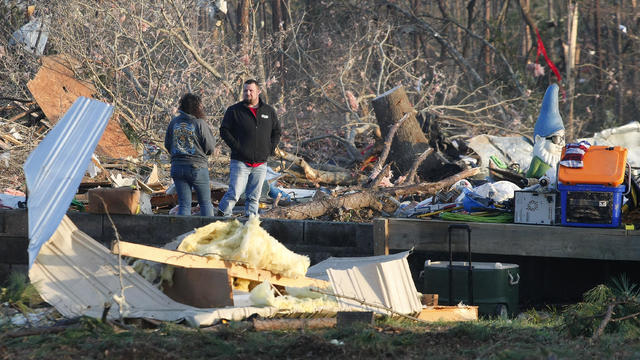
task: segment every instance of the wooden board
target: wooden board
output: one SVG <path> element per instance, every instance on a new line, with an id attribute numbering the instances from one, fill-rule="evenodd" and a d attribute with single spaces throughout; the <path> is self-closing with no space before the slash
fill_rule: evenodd
<path id="1" fill-rule="evenodd" d="M 220 260 L 198 255 L 152 247 L 144 245 L 121 241 L 113 243 L 112 250 L 113 253 L 166 264 L 188 268 L 196 268 L 227 269 L 229 276 L 239 278 L 260 282 L 267 280 L 274 285 L 296 287 L 302 287 L 311 286 L 319 288 L 326 288 L 330 285 L 326 281 L 304 277 L 305 278 L 294 279 L 274 274 L 267 270 L 252 268 L 244 264 L 226 260 Z"/>
<path id="2" fill-rule="evenodd" d="M 623 260 L 640 261 L 640 231 L 630 231 L 622 229 L 588 228 L 518 224 L 506 224 L 474 223 L 468 222 L 471 229 L 471 248 L 473 253 L 506 255 L 609 260 Z M 448 252 L 448 225 L 453 224 L 462 224 L 462 222 L 441 221 L 437 220 L 395 219 L 374 220 L 374 225 L 380 221 L 388 221 L 388 232 L 385 237 L 374 231 L 374 248 L 378 249 L 387 246 L 390 250 L 413 249 L 421 251 L 433 251 Z M 452 246 L 454 252 L 466 252 L 467 241 L 465 232 L 454 232 Z"/>
<path id="3" fill-rule="evenodd" d="M 478 306 L 465 306 L 461 307 L 455 306 L 434 306 L 425 308 L 420 312 L 417 318 L 421 320 L 430 322 L 445 321 L 478 321 Z"/>

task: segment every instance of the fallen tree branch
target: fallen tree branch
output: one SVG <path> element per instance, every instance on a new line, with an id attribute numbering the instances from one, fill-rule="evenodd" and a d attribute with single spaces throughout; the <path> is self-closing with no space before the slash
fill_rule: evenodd
<path id="1" fill-rule="evenodd" d="M 385 165 L 385 166 L 379 174 L 373 181 L 373 182 L 369 183 L 367 187 L 372 189 L 377 188 L 382 181 L 385 177 L 390 177 L 391 173 L 390 166 L 391 168 L 391 163 L 389 163 Z"/>
<path id="2" fill-rule="evenodd" d="M 434 151 L 433 148 L 427 148 L 415 161 L 405 177 L 394 185 L 401 185 L 405 183 L 410 184 L 414 184 L 418 168 L 423 161 Z"/>
<path id="3" fill-rule="evenodd" d="M 437 182 L 425 182 L 417 184 L 397 187 L 384 188 L 380 190 L 382 193 L 398 197 L 409 195 L 421 195 L 434 194 L 439 190 L 450 187 L 458 181 L 478 174 L 480 172 L 480 168 L 471 168 L 444 179 Z"/>
<path id="4" fill-rule="evenodd" d="M 387 158 L 389 154 L 392 142 L 396 132 L 405 120 L 409 118 L 410 112 L 408 112 L 390 128 L 388 133 L 385 139 L 384 146 L 383 150 L 371 174 L 370 174 L 368 182 L 374 182 L 380 173 Z"/>
<path id="5" fill-rule="evenodd" d="M 325 214 L 330 210 L 342 208 L 347 209 L 357 209 L 369 207 L 374 209 L 381 210 L 382 206 L 380 200 L 373 192 L 367 191 L 360 191 L 362 192 L 353 193 L 337 197 L 333 197 L 296 205 L 285 208 L 281 207 L 271 209 L 263 214 L 263 217 L 270 218 L 281 218 L 299 220 L 312 218 L 316 218 Z"/>
<path id="6" fill-rule="evenodd" d="M 601 323 L 594 333 L 590 341 L 594 341 L 598 339 L 603 333 L 607 325 L 610 321 L 612 317 L 614 307 L 619 304 L 617 302 L 616 303 L 612 303 L 608 305 L 607 310 L 603 319 Z"/>
<path id="7" fill-rule="evenodd" d="M 280 207 L 271 209 L 263 214 L 263 217 L 270 218 L 279 218 L 300 220 L 319 217 L 334 209 L 342 208 L 347 209 L 358 209 L 368 207 L 379 211 L 383 210 L 388 213 L 392 212 L 397 205 L 390 205 L 389 197 L 398 197 L 408 195 L 417 195 L 434 194 L 439 190 L 450 187 L 458 181 L 465 178 L 476 175 L 480 172 L 480 168 L 471 168 L 437 182 L 433 183 L 423 183 L 399 187 L 385 188 L 376 190 L 370 189 L 354 193 L 350 193 L 337 197 L 332 197 L 292 206 L 285 208 Z"/>
<path id="8" fill-rule="evenodd" d="M 350 172 L 346 171 L 342 172 L 318 170 L 309 165 L 304 159 L 295 155 L 286 152 L 276 147 L 275 155 L 296 165 L 301 167 L 304 171 L 305 178 L 314 183 L 319 183 L 337 185 L 353 185 L 365 178 L 363 176 Z"/>

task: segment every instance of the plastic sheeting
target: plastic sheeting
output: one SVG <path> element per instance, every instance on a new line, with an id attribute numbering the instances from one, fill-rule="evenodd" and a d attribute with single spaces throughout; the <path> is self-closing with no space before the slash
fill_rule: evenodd
<path id="1" fill-rule="evenodd" d="M 46 44 L 48 40 L 49 32 L 48 25 L 46 19 L 44 22 L 40 19 L 35 18 L 13 33 L 8 45 L 14 45 L 19 44 L 23 45 L 26 50 L 37 55 L 43 55 Z"/>
<path id="2" fill-rule="evenodd" d="M 28 195 L 27 201 L 29 229 L 29 267 L 31 267 L 41 247 L 52 236 L 66 212 L 74 196 L 91 159 L 92 154 L 113 112 L 113 106 L 99 101 L 83 97 L 79 97 L 55 126 L 32 152 L 23 166 L 27 183 Z"/>
<path id="3" fill-rule="evenodd" d="M 479 135 L 470 139 L 467 145 L 477 153 L 481 159 L 481 167 L 489 168 L 490 156 L 494 155 L 508 164 L 516 163 L 520 165 L 520 169 L 526 171 L 531 161 L 533 149 L 533 146 L 529 139 L 522 136 L 510 137 L 502 137 L 487 135 Z"/>
<path id="4" fill-rule="evenodd" d="M 618 127 L 603 130 L 595 134 L 592 138 L 579 139 L 588 141 L 592 145 L 615 146 L 620 146 L 628 149 L 628 154 L 627 158 L 630 165 L 634 168 L 640 168 L 640 122 L 632 122 L 625 125 Z"/>

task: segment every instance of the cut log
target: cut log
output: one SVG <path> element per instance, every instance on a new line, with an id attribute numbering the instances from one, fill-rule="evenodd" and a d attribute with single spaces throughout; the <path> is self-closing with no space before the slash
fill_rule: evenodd
<path id="1" fill-rule="evenodd" d="M 409 100 L 402 86 L 398 86 L 372 100 L 374 111 L 383 136 L 386 138 L 388 133 L 395 123 L 399 122 L 407 113 L 409 116 L 398 129 L 391 145 L 389 159 L 393 160 L 400 174 L 408 173 L 416 159 L 421 154 L 429 147 L 428 141 L 415 116 L 416 112 Z M 436 181 L 456 173 L 462 170 L 459 166 L 450 163 L 437 152 L 432 152 L 419 167 L 417 173 L 420 178 L 429 181 Z"/>

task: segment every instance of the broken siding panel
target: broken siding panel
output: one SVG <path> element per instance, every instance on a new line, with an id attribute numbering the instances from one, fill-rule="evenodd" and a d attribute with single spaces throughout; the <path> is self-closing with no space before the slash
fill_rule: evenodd
<path id="1" fill-rule="evenodd" d="M 92 154 L 113 111 L 112 106 L 99 101 L 80 97 L 30 155 L 24 165 L 24 170 L 28 189 L 29 249 L 29 265 L 31 266 L 40 248 L 54 232 L 67 210 L 87 168 Z"/>

